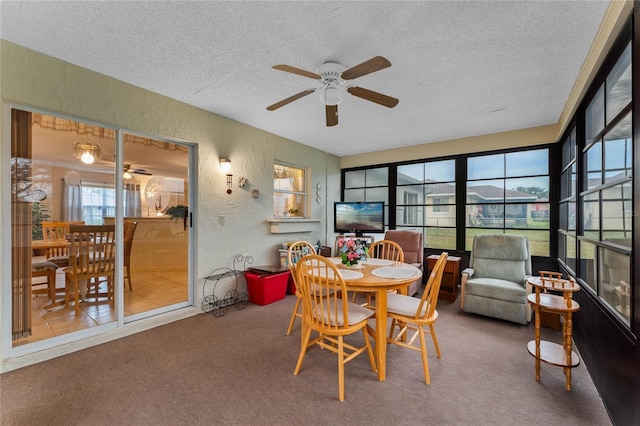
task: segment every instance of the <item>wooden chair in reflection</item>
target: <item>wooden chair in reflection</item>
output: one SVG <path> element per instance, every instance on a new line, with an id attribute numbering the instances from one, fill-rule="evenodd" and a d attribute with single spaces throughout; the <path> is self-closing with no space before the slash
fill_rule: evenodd
<path id="1" fill-rule="evenodd" d="M 430 275 L 421 298 L 398 294 L 388 294 L 387 314 L 392 320 L 389 336 L 386 342 L 421 352 L 425 380 L 426 384 L 430 384 L 430 378 L 427 354 L 425 333 L 431 334 L 437 357 L 441 358 L 441 352 L 437 340 L 435 329 L 435 323 L 438 317 L 436 307 L 443 273 L 449 253 L 443 252 L 439 257 Z M 414 346 L 415 339 L 419 337 L 420 347 Z M 407 341 L 409 331 L 415 332 L 413 336 Z M 400 331 L 394 336 L 396 326 Z"/>
<path id="2" fill-rule="evenodd" d="M 380 240 L 371 244 L 368 250 L 368 256 L 371 258 L 381 259 L 404 262 L 404 254 L 403 250 L 399 244 L 390 240 Z M 371 306 L 372 299 L 371 292 L 366 294 L 367 299 L 366 306 Z M 352 302 L 355 302 L 358 294 L 355 291 L 352 297 Z"/>
<path id="3" fill-rule="evenodd" d="M 154 228 L 155 229 L 150 229 L 144 234 L 144 238 L 147 239 L 158 239 L 160 238 L 160 234 L 159 230 Z"/>
<path id="4" fill-rule="evenodd" d="M 69 238 L 70 229 L 70 225 L 85 225 L 84 221 L 71 222 L 53 221 L 43 221 L 41 224 L 43 236 L 43 240 L 63 240 Z M 65 267 L 69 265 L 69 248 L 57 247 L 59 248 L 52 248 L 46 249 L 46 255 L 47 261 L 55 263 L 60 267 Z"/>
<path id="5" fill-rule="evenodd" d="M 298 290 L 298 286 L 296 274 L 296 265 L 299 260 L 306 255 L 312 254 L 316 254 L 315 248 L 308 242 L 304 241 L 297 241 L 289 245 L 288 250 L 288 264 L 294 284 L 296 288 L 296 294 L 297 299 L 292 313 L 287 332 L 286 334 L 290 336 L 296 318 L 302 318 L 302 314 L 300 310 L 302 297 L 300 291 Z"/>
<path id="6" fill-rule="evenodd" d="M 177 232 L 171 236 L 171 242 L 180 243 L 188 242 L 188 231 L 184 230 L 186 231 L 181 231 Z"/>
<path id="7" fill-rule="evenodd" d="M 47 281 L 44 283 L 32 283 L 32 287 L 39 286 L 46 284 L 46 289 L 37 288 L 32 290 L 33 294 L 47 294 L 52 303 L 55 301 L 56 287 L 56 272 L 58 268 L 58 265 L 52 262 L 46 261 L 41 262 L 35 262 L 31 264 L 32 272 L 32 278 L 45 277 Z"/>
<path id="8" fill-rule="evenodd" d="M 354 303 L 348 302 L 346 298 L 341 298 L 341 294 L 347 294 L 346 285 L 337 268 L 330 259 L 317 255 L 308 255 L 299 260 L 296 267 L 297 277 L 297 283 L 300 289 L 304 306 L 304 319 L 305 326 L 302 346 L 294 372 L 294 376 L 299 373 L 308 348 L 317 345 L 338 355 L 339 397 L 340 401 L 344 401 L 344 365 L 366 351 L 368 355 L 372 371 L 376 371 L 376 364 L 368 332 L 366 331 L 369 318 L 374 315 L 373 311 Z M 357 347 L 344 341 L 344 337 L 360 331 L 364 334 L 364 346 Z M 311 340 L 312 331 L 318 332 L 319 336 Z"/>
<path id="9" fill-rule="evenodd" d="M 70 225 L 69 266 L 63 270 L 66 274 L 65 295 L 65 307 L 67 307 L 72 299 L 75 305 L 75 315 L 80 313 L 79 305 L 81 286 L 87 286 L 87 297 L 106 297 L 113 309 L 114 305 L 114 282 L 115 260 L 115 225 Z M 101 292 L 99 286 L 106 282 L 106 291 Z"/>
<path id="10" fill-rule="evenodd" d="M 138 222 L 136 221 L 125 221 L 124 226 L 124 266 L 125 278 L 128 282 L 129 290 L 132 291 L 131 272 L 130 268 L 131 266 L 131 256 L 133 240 L 136 229 Z"/>

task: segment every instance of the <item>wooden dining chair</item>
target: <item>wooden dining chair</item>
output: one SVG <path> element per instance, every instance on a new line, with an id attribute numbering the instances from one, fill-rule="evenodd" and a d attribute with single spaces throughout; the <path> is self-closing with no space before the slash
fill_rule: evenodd
<path id="1" fill-rule="evenodd" d="M 386 342 L 421 352 L 426 385 L 430 384 L 430 380 L 425 333 L 431 334 L 438 358 L 441 358 L 441 351 L 437 341 L 435 326 L 438 315 L 436 308 L 441 281 L 445 266 L 447 261 L 448 253 L 443 251 L 432 270 L 422 296 L 420 299 L 410 296 L 398 294 L 388 294 L 387 313 L 392 320 L 389 336 Z M 420 347 L 414 345 L 415 341 L 419 337 Z M 407 335 L 409 331 L 415 332 L 410 339 Z M 396 326 L 399 332 L 394 336 Z M 424 328 L 428 325 L 428 330 Z"/>
<path id="2" fill-rule="evenodd" d="M 70 229 L 70 225 L 84 225 L 84 221 L 73 222 L 55 221 L 43 221 L 41 224 L 43 240 L 63 240 L 69 238 Z M 46 256 L 47 260 L 56 264 L 60 267 L 65 267 L 69 265 L 69 249 L 65 247 L 57 247 L 55 248 L 50 248 L 46 249 Z"/>
<path id="3" fill-rule="evenodd" d="M 46 281 L 47 289 L 34 289 L 32 293 L 37 294 L 43 293 L 47 294 L 52 303 L 55 301 L 56 285 L 56 272 L 58 268 L 58 264 L 48 261 L 44 261 L 40 262 L 34 262 L 31 264 L 32 274 L 32 278 L 46 277 Z M 38 286 L 46 283 L 32 283 L 32 286 Z"/>
<path id="4" fill-rule="evenodd" d="M 339 401 L 344 401 L 344 365 L 365 351 L 368 353 L 372 371 L 376 371 L 376 364 L 368 334 L 366 330 L 369 318 L 375 313 L 371 310 L 350 302 L 345 298 L 341 298 L 340 294 L 346 294 L 346 285 L 336 266 L 331 260 L 319 255 L 308 255 L 299 260 L 296 267 L 297 283 L 301 290 L 302 300 L 304 304 L 304 331 L 303 342 L 294 372 L 295 376 L 299 373 L 308 348 L 317 345 L 338 355 Z M 364 338 L 364 346 L 357 347 L 344 341 L 344 337 L 362 330 Z M 312 331 L 318 332 L 319 336 L 311 340 Z"/>
<path id="5" fill-rule="evenodd" d="M 70 225 L 69 266 L 63 270 L 66 274 L 65 293 L 65 308 L 69 305 L 72 297 L 75 305 L 75 315 L 79 314 L 79 308 L 80 282 L 84 281 L 86 286 L 96 290 L 87 293 L 87 297 L 106 297 L 113 309 L 114 305 L 114 282 L 115 260 L 115 225 Z M 101 283 L 106 283 L 106 292 L 100 293 L 99 288 Z"/>
<path id="6" fill-rule="evenodd" d="M 296 318 L 302 318 L 302 314 L 300 309 L 302 304 L 301 305 L 302 297 L 297 283 L 296 272 L 296 265 L 301 258 L 310 254 L 316 254 L 315 248 L 309 242 L 303 241 L 297 241 L 289 245 L 288 250 L 288 264 L 294 284 L 296 288 L 295 294 L 297 299 L 294 307 L 286 334 L 290 335 L 292 331 L 294 324 Z"/>
<path id="7" fill-rule="evenodd" d="M 404 262 L 404 253 L 402 247 L 397 243 L 393 241 L 389 240 L 380 240 L 373 243 L 369 248 L 369 257 L 373 258 L 391 260 L 395 261 Z"/>
<path id="8" fill-rule="evenodd" d="M 368 257 L 371 258 L 381 259 L 404 262 L 404 253 L 402 247 L 396 242 L 389 240 L 380 240 L 372 243 L 368 250 Z M 366 293 L 367 302 L 366 302 L 365 306 L 371 306 L 372 298 L 371 293 Z M 352 298 L 352 302 L 355 302 L 359 293 L 354 291 Z"/>
<path id="9" fill-rule="evenodd" d="M 138 222 L 136 221 L 124 221 L 124 260 L 125 278 L 128 282 L 129 290 L 132 291 L 131 272 L 131 256 L 133 240 L 136 229 Z"/>

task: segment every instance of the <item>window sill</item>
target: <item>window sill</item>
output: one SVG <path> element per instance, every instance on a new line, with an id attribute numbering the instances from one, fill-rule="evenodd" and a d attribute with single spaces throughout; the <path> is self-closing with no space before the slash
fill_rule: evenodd
<path id="1" fill-rule="evenodd" d="M 292 218 L 277 218 L 267 219 L 267 221 L 270 225 L 270 232 L 278 234 L 283 233 L 311 232 L 317 230 L 317 228 L 320 223 L 320 219 L 311 219 L 290 217 Z"/>

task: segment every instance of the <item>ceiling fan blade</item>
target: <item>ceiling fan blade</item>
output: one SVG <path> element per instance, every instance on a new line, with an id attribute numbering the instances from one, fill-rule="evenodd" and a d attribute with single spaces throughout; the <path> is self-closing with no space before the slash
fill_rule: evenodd
<path id="1" fill-rule="evenodd" d="M 341 74 L 341 78 L 345 80 L 351 80 L 383 69 L 391 66 L 391 63 L 385 58 L 381 56 L 377 56 L 371 59 L 344 71 Z"/>
<path id="2" fill-rule="evenodd" d="M 326 126 L 329 127 L 334 126 L 338 124 L 338 107 L 337 105 L 329 106 L 331 105 L 326 105 Z"/>
<path id="3" fill-rule="evenodd" d="M 153 174 L 149 172 L 144 169 L 133 169 L 129 172 L 136 174 L 150 176 L 154 175 Z"/>
<path id="4" fill-rule="evenodd" d="M 289 103 L 308 95 L 314 92 L 316 90 L 305 90 L 281 101 L 267 107 L 267 110 L 272 111 L 273 111 Z"/>
<path id="5" fill-rule="evenodd" d="M 351 94 L 355 96 L 381 105 L 389 108 L 393 108 L 398 104 L 399 100 L 395 98 L 375 92 L 370 90 L 355 86 L 347 88 L 347 91 Z"/>
<path id="6" fill-rule="evenodd" d="M 276 65 L 271 68 L 299 75 L 318 80 L 322 80 L 322 76 L 318 74 L 307 71 L 302 69 L 287 65 Z"/>

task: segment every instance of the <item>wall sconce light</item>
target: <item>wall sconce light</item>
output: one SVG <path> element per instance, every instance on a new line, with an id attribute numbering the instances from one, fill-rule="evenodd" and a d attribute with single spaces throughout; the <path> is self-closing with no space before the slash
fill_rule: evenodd
<path id="1" fill-rule="evenodd" d="M 100 160 L 101 156 L 101 152 L 100 145 L 88 143 L 83 143 L 78 141 L 73 143 L 73 150 L 74 158 L 81 161 L 86 164 L 92 164 L 96 161 Z"/>
<path id="2" fill-rule="evenodd" d="M 231 161 L 228 159 L 221 158 L 219 161 L 220 166 L 224 172 L 229 173 L 231 170 Z"/>
<path id="3" fill-rule="evenodd" d="M 226 172 L 227 190 L 227 194 L 231 194 L 232 192 L 232 182 L 231 165 L 231 161 L 228 159 L 224 159 L 222 157 L 219 161 L 221 169 Z"/>

